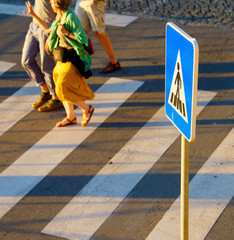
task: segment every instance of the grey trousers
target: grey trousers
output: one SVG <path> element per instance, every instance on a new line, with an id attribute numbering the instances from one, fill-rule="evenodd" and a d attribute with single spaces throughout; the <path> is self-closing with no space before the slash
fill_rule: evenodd
<path id="1" fill-rule="evenodd" d="M 28 31 L 26 35 L 24 45 L 22 50 L 22 54 L 21 63 L 31 79 L 35 82 L 38 87 L 46 83 L 51 95 L 55 95 L 55 86 L 52 74 L 55 64 L 54 60 L 50 57 L 45 49 L 45 43 L 48 36 L 46 32 L 43 29 L 33 22 L 32 22 L 29 27 Z M 40 68 L 36 60 L 36 59 L 38 53 L 40 53 Z"/>

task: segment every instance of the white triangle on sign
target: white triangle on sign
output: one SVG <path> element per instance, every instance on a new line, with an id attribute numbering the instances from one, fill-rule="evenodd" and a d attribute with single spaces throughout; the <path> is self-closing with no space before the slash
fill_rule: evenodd
<path id="1" fill-rule="evenodd" d="M 185 96 L 184 85 L 183 78 L 181 60 L 180 55 L 180 51 L 179 49 L 173 75 L 173 77 L 170 92 L 168 100 L 168 102 L 179 115 L 188 123 L 187 112 Z"/>

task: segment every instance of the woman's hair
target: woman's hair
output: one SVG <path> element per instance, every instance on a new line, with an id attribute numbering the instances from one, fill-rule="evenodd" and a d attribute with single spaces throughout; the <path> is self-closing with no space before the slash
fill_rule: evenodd
<path id="1" fill-rule="evenodd" d="M 55 6 L 56 7 L 61 10 L 67 10 L 71 1 L 72 0 L 52 0 Z"/>

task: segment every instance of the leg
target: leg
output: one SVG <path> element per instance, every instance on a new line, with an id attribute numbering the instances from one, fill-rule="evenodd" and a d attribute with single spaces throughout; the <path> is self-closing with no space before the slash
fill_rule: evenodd
<path id="1" fill-rule="evenodd" d="M 67 118 L 71 120 L 75 118 L 74 109 L 74 105 L 72 103 L 65 101 L 63 101 L 63 104 L 66 112 Z"/>
<path id="2" fill-rule="evenodd" d="M 31 106 L 34 108 L 38 108 L 48 101 L 51 97 L 49 94 L 49 90 L 45 82 L 45 80 L 42 72 L 35 59 L 37 55 L 39 52 L 39 43 L 38 36 L 37 32 L 38 26 L 36 25 L 32 22 L 29 27 L 29 29 L 26 35 L 24 45 L 22 50 L 22 54 L 21 61 L 22 65 L 28 74 L 31 79 L 35 81 L 36 85 L 40 87 L 42 92 L 38 100 Z"/>
<path id="3" fill-rule="evenodd" d="M 107 66 L 103 69 L 100 72 L 104 74 L 109 73 L 119 70 L 121 67 L 119 62 L 116 58 L 113 51 L 112 44 L 109 38 L 106 34 L 107 33 L 102 33 L 94 32 L 94 34 L 100 42 L 101 43 L 109 58 L 109 62 Z"/>
<path id="4" fill-rule="evenodd" d="M 57 127 L 63 127 L 69 125 L 76 124 L 76 118 L 74 114 L 74 106 L 72 103 L 65 101 L 63 101 L 63 103 L 66 113 L 67 116 L 61 121 L 56 124 Z M 78 101 L 80 102 L 76 102 L 75 105 L 79 106 L 81 109 L 83 113 L 83 118 L 81 124 L 84 127 L 90 120 L 93 114 L 94 110 L 94 109 L 91 105 L 87 105 L 84 101 Z"/>
<path id="5" fill-rule="evenodd" d="M 83 101 L 79 101 L 73 104 L 77 105 L 76 106 L 80 107 L 83 113 L 88 111 L 89 107 L 90 106 Z"/>
<path id="6" fill-rule="evenodd" d="M 92 31 L 93 29 L 94 34 L 100 42 L 108 56 L 109 60 L 109 64 L 100 72 L 102 73 L 109 73 L 117 70 L 120 69 L 120 65 L 117 59 L 116 58 L 113 50 L 111 41 L 105 32 L 105 11 L 106 2 L 104 1 L 99 1 L 95 4 L 94 1 L 82 1 L 78 0 L 76 6 L 76 12 L 78 16 L 81 21 L 82 26 L 88 31 L 91 25 Z"/>
<path id="7" fill-rule="evenodd" d="M 41 66 L 41 70 L 44 75 L 45 82 L 47 82 L 41 87 L 43 87 L 52 95 L 52 99 L 51 99 L 38 108 L 38 111 L 42 112 L 46 112 L 51 111 L 62 108 L 64 106 L 63 105 L 58 98 L 55 92 L 55 84 L 53 78 L 53 70 L 55 66 L 55 62 L 54 61 L 49 55 L 45 48 L 45 43 L 47 39 L 47 34 L 43 29 L 39 28 L 38 27 L 39 43 L 40 52 Z"/>
<path id="8" fill-rule="evenodd" d="M 94 108 L 90 105 L 87 104 L 83 101 L 78 101 L 80 102 L 76 102 L 75 105 L 79 106 L 82 110 L 83 114 L 83 116 L 81 124 L 83 127 L 87 125 L 87 124 L 90 120 L 93 114 L 94 110 Z"/>
<path id="9" fill-rule="evenodd" d="M 107 33 L 102 33 L 94 32 L 94 34 L 100 42 L 101 43 L 109 58 L 109 60 L 112 64 L 116 64 L 117 62 L 117 60 L 114 54 L 114 52 L 112 46 L 111 40 L 109 38 L 106 34 Z"/>
<path id="10" fill-rule="evenodd" d="M 72 103 L 65 101 L 63 101 L 63 103 L 66 113 L 67 116 L 61 121 L 56 124 L 57 127 L 63 127 L 69 125 L 76 124 L 76 118 L 74 114 L 74 105 Z"/>
<path id="11" fill-rule="evenodd" d="M 37 86 L 41 86 L 41 85 L 45 84 L 45 82 L 43 74 L 35 59 L 37 55 L 39 52 L 39 43 L 36 31 L 36 27 L 34 23 L 32 22 L 27 33 L 22 51 L 21 63 L 23 67 L 26 71 L 31 79 L 34 80 Z"/>
<path id="12" fill-rule="evenodd" d="M 93 2 L 91 0 L 88 6 L 86 6 L 87 15 L 89 18 L 90 23 L 92 27 L 94 34 L 100 42 L 107 54 L 111 63 L 114 64 L 118 61 L 117 60 L 114 54 L 111 41 L 105 32 L 105 9 L 106 3 L 103 1 L 98 1 L 96 4 Z"/>
<path id="13" fill-rule="evenodd" d="M 55 92 L 55 86 L 52 75 L 55 64 L 54 60 L 50 57 L 48 53 L 45 49 L 45 43 L 47 39 L 48 35 L 47 34 L 43 29 L 39 28 L 38 30 L 39 40 L 40 57 L 41 63 L 41 69 L 42 73 L 43 73 L 47 88 L 52 96 L 53 96 L 53 99 L 57 99 Z"/>
<path id="14" fill-rule="evenodd" d="M 46 83 L 45 83 L 41 85 L 40 84 L 41 91 L 44 93 L 48 93 L 49 91 L 49 90 Z"/>

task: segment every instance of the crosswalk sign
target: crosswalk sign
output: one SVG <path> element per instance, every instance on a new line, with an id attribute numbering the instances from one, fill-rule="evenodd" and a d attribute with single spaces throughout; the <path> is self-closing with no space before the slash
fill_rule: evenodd
<path id="1" fill-rule="evenodd" d="M 196 119 L 197 91 L 198 67 L 198 55 L 199 53 L 197 41 L 186 33 L 173 23 L 168 23 L 166 26 L 166 63 L 165 86 L 165 107 L 166 115 L 170 120 L 186 138 L 187 140 L 191 142 L 195 140 Z"/>

